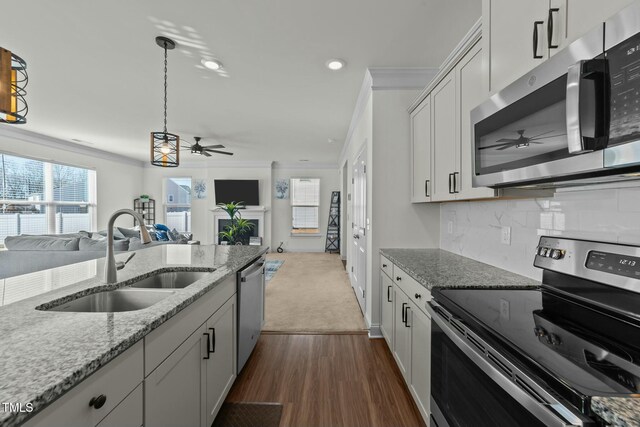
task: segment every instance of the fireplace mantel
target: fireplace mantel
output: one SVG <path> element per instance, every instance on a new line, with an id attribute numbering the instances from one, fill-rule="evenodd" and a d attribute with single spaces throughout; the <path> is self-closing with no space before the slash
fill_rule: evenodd
<path id="1" fill-rule="evenodd" d="M 263 206 L 254 206 L 252 207 L 248 207 L 239 211 L 241 217 L 246 219 L 258 221 L 258 235 L 262 240 L 265 245 L 265 214 L 268 210 Z M 219 226 L 219 220 L 224 219 L 229 219 L 229 215 L 221 209 L 216 207 L 216 208 L 211 209 L 213 216 L 213 232 L 214 230 L 213 239 L 214 243 L 217 243 L 218 239 L 218 234 L 222 231 Z"/>

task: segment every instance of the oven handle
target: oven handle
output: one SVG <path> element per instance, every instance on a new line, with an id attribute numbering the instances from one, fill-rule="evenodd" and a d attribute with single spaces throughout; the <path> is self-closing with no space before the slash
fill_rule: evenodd
<path id="1" fill-rule="evenodd" d="M 561 403 L 548 393 L 536 385 L 532 386 L 533 381 L 522 371 L 503 357 L 483 340 L 464 326 L 461 322 L 455 320 L 454 316 L 432 299 L 426 306 L 432 319 L 448 337 L 470 360 L 499 386 L 545 425 L 553 427 L 574 427 L 591 425 L 591 420 L 574 411 Z M 520 384 L 516 383 L 514 379 L 508 376 L 501 370 L 489 361 L 489 357 L 493 357 L 502 365 L 502 369 L 507 369 L 512 371 L 515 378 L 519 380 Z M 480 348 L 484 348 L 485 353 L 480 352 Z M 453 327 L 452 321 L 456 322 Z"/>

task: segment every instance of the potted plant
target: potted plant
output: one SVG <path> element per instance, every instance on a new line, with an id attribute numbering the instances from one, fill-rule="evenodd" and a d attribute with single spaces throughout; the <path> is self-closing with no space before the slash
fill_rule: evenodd
<path id="1" fill-rule="evenodd" d="M 223 203 L 217 204 L 218 208 L 226 212 L 229 216 L 231 221 L 230 225 L 225 226 L 224 231 L 219 232 L 219 236 L 223 239 L 229 242 L 229 244 L 242 244 L 241 240 L 245 233 L 253 229 L 255 225 L 248 220 L 241 217 L 240 211 L 244 206 L 243 202 L 237 202 L 233 201 L 229 203 Z"/>

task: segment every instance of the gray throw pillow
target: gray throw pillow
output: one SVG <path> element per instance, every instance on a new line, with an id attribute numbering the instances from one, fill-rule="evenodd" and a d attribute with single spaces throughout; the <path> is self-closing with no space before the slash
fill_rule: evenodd
<path id="1" fill-rule="evenodd" d="M 132 228 L 116 227 L 119 232 L 127 238 L 133 238 L 141 236 L 139 230 Z"/>
<path id="2" fill-rule="evenodd" d="M 5 246 L 8 250 L 19 251 L 77 251 L 79 247 L 79 238 L 63 238 L 48 236 L 7 236 L 4 241 Z"/>
<path id="3" fill-rule="evenodd" d="M 90 238 L 84 237 L 79 239 L 79 251 L 99 251 L 106 252 L 107 244 L 107 240 L 106 238 L 98 240 Z M 118 252 L 121 251 L 127 251 L 129 247 L 129 238 L 124 240 L 114 240 L 114 251 Z"/>
<path id="4" fill-rule="evenodd" d="M 117 227 L 114 227 L 114 240 L 123 240 L 127 238 L 119 231 Z M 106 237 L 107 235 L 107 230 L 100 230 L 102 231 L 98 231 L 97 234 L 102 235 L 100 236 Z M 96 233 L 94 233 L 94 237 L 95 235 Z"/>

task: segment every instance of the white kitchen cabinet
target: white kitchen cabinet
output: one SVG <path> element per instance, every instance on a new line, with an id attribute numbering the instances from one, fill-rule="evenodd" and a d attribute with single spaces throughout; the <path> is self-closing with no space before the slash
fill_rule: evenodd
<path id="1" fill-rule="evenodd" d="M 235 294 L 205 322 L 199 327 L 145 379 L 145 414 L 146 424 L 152 426 L 172 426 L 179 425 L 207 427 L 211 425 L 235 378 L 236 332 L 236 299 Z"/>
<path id="2" fill-rule="evenodd" d="M 120 404 L 127 401 L 126 397 L 141 384 L 143 377 L 143 343 L 140 341 L 69 391 L 26 423 L 26 427 L 79 427 L 96 426 L 114 411 L 118 410 Z M 114 418 L 118 417 L 123 426 L 130 425 L 140 425 L 142 418 L 142 406 L 138 406 L 137 411 L 133 409 L 127 410 L 114 414 Z M 108 421 L 103 425 L 109 425 Z"/>
<path id="3" fill-rule="evenodd" d="M 130 394 L 112 411 L 96 426 L 98 427 L 139 427 L 143 425 L 143 385 L 141 384 Z"/>
<path id="4" fill-rule="evenodd" d="M 204 379 L 206 366 L 204 358 L 206 354 L 206 326 L 202 325 L 195 331 L 166 359 L 145 379 L 145 423 L 149 426 L 199 426 L 203 425 L 202 414 L 203 413 L 201 396 L 204 395 Z"/>
<path id="5" fill-rule="evenodd" d="M 552 7 L 558 9 L 558 19 L 554 19 L 554 32 L 560 35 L 560 49 L 574 41 L 582 35 L 613 15 L 623 8 L 634 2 L 634 0 L 551 0 Z"/>
<path id="6" fill-rule="evenodd" d="M 458 169 L 456 162 L 456 99 L 455 74 L 453 70 L 443 77 L 431 93 L 432 121 L 433 136 L 432 145 L 433 170 L 432 177 L 433 183 L 432 201 L 443 201 L 456 199 L 452 189 L 453 175 Z"/>
<path id="7" fill-rule="evenodd" d="M 482 12 L 486 69 L 489 73 L 490 91 L 494 93 L 502 89 L 562 49 L 633 1 L 634 0 L 483 0 Z M 534 33 L 538 36 L 535 44 Z"/>
<path id="8" fill-rule="evenodd" d="M 432 144 L 431 121 L 431 99 L 428 95 L 410 115 L 411 129 L 412 153 L 412 202 L 427 202 L 431 200 L 431 148 Z"/>
<path id="9" fill-rule="evenodd" d="M 472 130 L 470 112 L 487 98 L 488 94 L 487 80 L 482 71 L 482 47 L 481 42 L 477 42 L 465 55 L 455 67 L 457 98 L 457 123 L 456 128 L 458 132 L 456 148 L 456 160 L 459 164 L 455 172 L 455 196 L 457 200 L 466 199 L 489 198 L 496 197 L 498 191 L 485 187 L 474 188 L 472 183 L 473 171 L 473 154 Z"/>
<path id="10" fill-rule="evenodd" d="M 237 308 L 235 298 L 231 298 L 206 323 L 206 330 L 210 335 L 210 348 L 209 357 L 206 361 L 205 392 L 203 403 L 205 427 L 211 426 L 222 404 L 236 377 L 236 324 L 235 320 Z"/>
<path id="11" fill-rule="evenodd" d="M 549 0 L 483 0 L 482 14 L 483 18 L 483 37 L 485 44 L 485 51 L 488 56 L 490 89 L 493 92 L 498 91 L 550 57 L 547 45 L 547 29 L 546 25 L 549 8 Z M 534 30 L 538 35 L 538 43 L 534 45 Z"/>
<path id="12" fill-rule="evenodd" d="M 381 323 L 380 327 L 382 334 L 392 352 L 394 348 L 394 328 L 393 324 L 394 320 L 394 307 L 395 293 L 393 283 L 393 281 L 381 270 L 382 298 Z"/>
<path id="13" fill-rule="evenodd" d="M 397 364 L 408 385 L 410 383 L 411 355 L 411 341 L 410 328 L 406 325 L 405 318 L 407 308 L 409 305 L 409 298 L 396 286 L 394 286 L 394 309 L 395 313 L 393 325 L 394 345 L 393 350 L 393 354 Z"/>
<path id="14" fill-rule="evenodd" d="M 412 303 L 409 310 L 410 314 L 408 323 L 410 327 L 411 343 L 411 370 L 410 391 L 424 419 L 428 421 L 430 414 L 430 379 L 431 357 L 431 320 L 427 313 L 418 306 Z"/>

